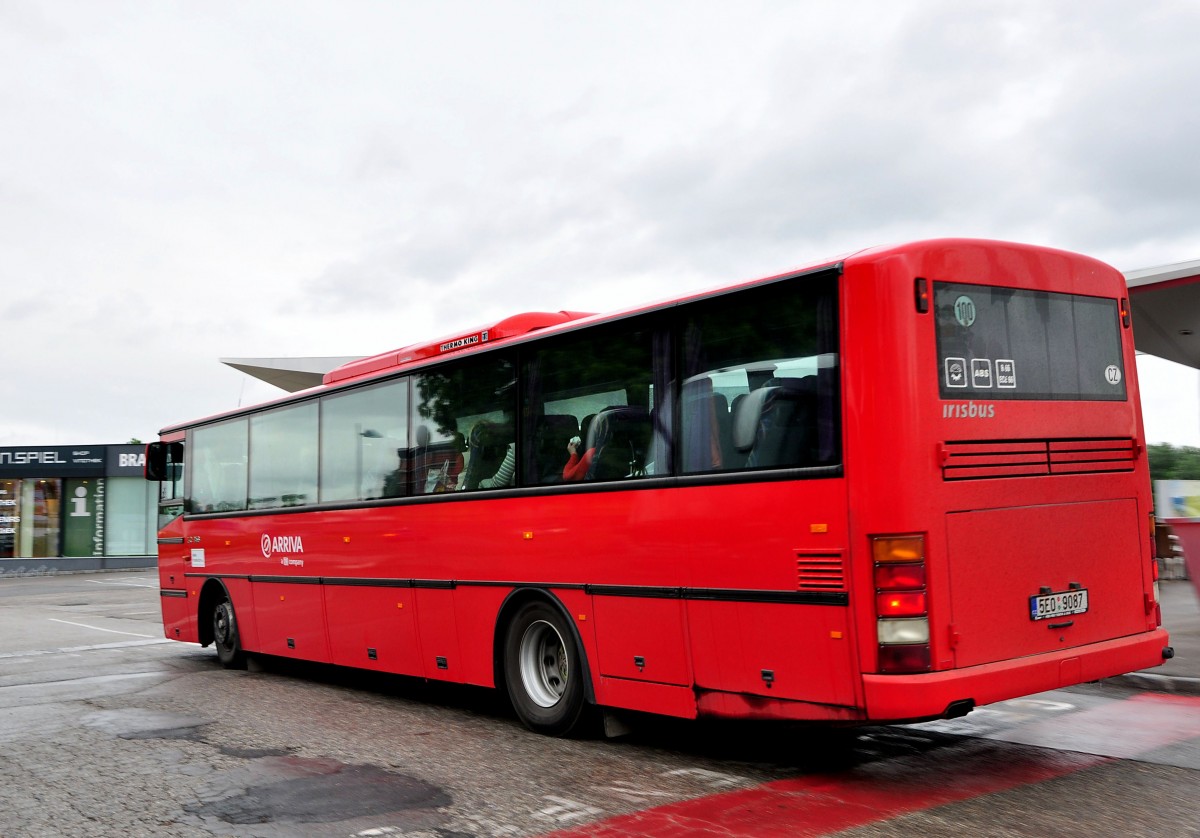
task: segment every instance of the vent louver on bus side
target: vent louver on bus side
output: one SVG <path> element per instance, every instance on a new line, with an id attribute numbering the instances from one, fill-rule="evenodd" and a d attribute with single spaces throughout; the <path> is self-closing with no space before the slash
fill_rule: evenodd
<path id="1" fill-rule="evenodd" d="M 846 584 L 843 557 L 839 554 L 813 554 L 797 553 L 797 589 L 804 591 L 822 591 L 845 590 Z"/>
<path id="2" fill-rule="evenodd" d="M 1135 441 L 1127 439 L 1043 440 L 1002 440 L 982 442 L 945 442 L 938 447 L 944 480 L 956 480 L 1132 471 L 1137 455 Z"/>

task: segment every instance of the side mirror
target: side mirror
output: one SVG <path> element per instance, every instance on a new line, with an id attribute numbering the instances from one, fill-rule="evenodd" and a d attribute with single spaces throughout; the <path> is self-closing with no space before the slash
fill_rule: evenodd
<path id="1" fill-rule="evenodd" d="M 165 477 L 167 466 L 167 448 L 165 444 L 160 442 L 147 444 L 145 454 L 144 476 L 146 480 L 155 481 L 162 481 Z"/>
<path id="2" fill-rule="evenodd" d="M 144 478 L 151 481 L 161 481 L 174 479 L 173 468 L 182 462 L 183 450 L 182 444 L 178 442 L 165 443 L 161 441 L 147 444 L 144 471 Z"/>

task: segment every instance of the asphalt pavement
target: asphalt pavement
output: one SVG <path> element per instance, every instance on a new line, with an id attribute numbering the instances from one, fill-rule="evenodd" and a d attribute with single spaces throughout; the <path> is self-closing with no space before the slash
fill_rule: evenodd
<path id="1" fill-rule="evenodd" d="M 1107 680 L 1146 690 L 1200 695 L 1200 600 L 1191 581 L 1183 580 L 1159 581 L 1159 591 L 1163 625 L 1170 633 L 1170 645 L 1175 651 L 1174 657 L 1155 667 Z"/>

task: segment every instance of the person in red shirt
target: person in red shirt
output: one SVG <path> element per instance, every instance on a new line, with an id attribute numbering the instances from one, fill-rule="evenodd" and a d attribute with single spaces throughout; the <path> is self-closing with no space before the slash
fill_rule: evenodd
<path id="1" fill-rule="evenodd" d="M 569 442 L 567 448 L 569 455 L 569 459 L 563 470 L 563 481 L 582 481 L 587 473 L 596 450 L 591 448 L 581 455 L 577 451 L 582 443 L 580 436 L 575 436 Z"/>

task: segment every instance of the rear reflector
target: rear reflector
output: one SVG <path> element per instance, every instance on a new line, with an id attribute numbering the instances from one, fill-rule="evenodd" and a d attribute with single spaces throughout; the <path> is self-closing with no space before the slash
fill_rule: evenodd
<path id="1" fill-rule="evenodd" d="M 904 673 L 923 672 L 929 670 L 931 661 L 930 648 L 926 643 L 921 645 L 903 645 L 881 646 L 879 650 L 879 668 L 882 673 Z"/>

